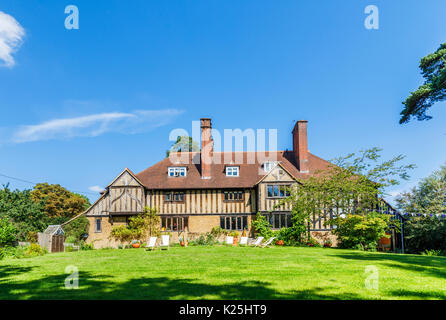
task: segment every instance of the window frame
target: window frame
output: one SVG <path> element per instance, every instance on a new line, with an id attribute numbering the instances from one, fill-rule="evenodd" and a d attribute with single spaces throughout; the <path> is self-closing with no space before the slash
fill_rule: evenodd
<path id="1" fill-rule="evenodd" d="M 271 170 L 277 165 L 277 162 L 275 161 L 267 161 L 263 163 L 263 170 L 268 173 L 272 171 Z M 269 170 L 266 169 L 268 165 L 269 169 Z"/>
<path id="2" fill-rule="evenodd" d="M 233 231 L 243 231 L 246 226 L 246 230 L 248 230 L 248 215 L 221 215 L 220 218 L 220 228 L 224 230 Z M 235 225 L 235 228 L 232 227 Z"/>
<path id="3" fill-rule="evenodd" d="M 161 231 L 170 232 L 184 232 L 185 228 L 189 228 L 189 216 L 185 216 L 173 215 L 165 216 L 161 215 L 161 222 L 160 227 Z"/>
<path id="4" fill-rule="evenodd" d="M 238 166 L 227 166 L 225 169 L 226 178 L 227 177 L 239 177 L 240 173 L 240 167 Z M 237 172 L 236 173 L 236 174 L 233 173 Z"/>
<path id="5" fill-rule="evenodd" d="M 178 167 L 168 167 L 168 171 L 167 173 L 169 178 L 187 177 L 187 167 L 181 166 Z M 178 175 L 174 175 L 177 173 L 178 173 Z M 180 173 L 184 173 L 183 175 Z"/>
<path id="6" fill-rule="evenodd" d="M 96 218 L 95 221 L 95 233 L 102 233 L 102 218 Z M 98 221 L 99 223 L 99 229 L 98 226 Z"/>
<path id="7" fill-rule="evenodd" d="M 243 202 L 244 200 L 244 190 L 224 190 L 222 194 L 223 202 Z"/>
<path id="8" fill-rule="evenodd" d="M 184 192 L 175 191 L 172 191 L 164 193 L 164 202 L 171 202 L 180 203 L 184 203 Z"/>
<path id="9" fill-rule="evenodd" d="M 291 184 L 266 184 L 266 198 L 271 199 L 283 199 L 289 197 L 291 193 L 290 192 Z"/>
<path id="10" fill-rule="evenodd" d="M 273 213 L 268 213 L 262 214 L 266 219 L 270 225 L 272 230 L 279 230 L 282 228 L 286 228 L 291 226 L 292 224 L 292 215 L 291 213 L 283 212 L 271 212 Z M 276 226 L 276 222 L 278 222 L 277 224 Z"/>

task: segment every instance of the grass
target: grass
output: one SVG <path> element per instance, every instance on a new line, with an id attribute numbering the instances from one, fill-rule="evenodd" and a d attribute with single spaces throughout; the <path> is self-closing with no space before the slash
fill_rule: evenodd
<path id="1" fill-rule="evenodd" d="M 109 249 L 52 254 L 26 259 L 16 259 L 8 258 L 0 261 L 0 299 L 278 299 L 446 299 L 446 258 L 440 257 L 375 253 L 336 249 L 281 247 L 266 248 L 234 247 L 215 246 L 211 247 L 174 247 L 167 251 L 148 252 L 141 249 Z M 64 284 L 66 278 L 65 269 L 71 265 L 79 269 L 79 288 L 75 290 L 65 289 Z M 379 273 L 379 288 L 375 290 L 365 288 L 366 266 L 376 266 Z"/>

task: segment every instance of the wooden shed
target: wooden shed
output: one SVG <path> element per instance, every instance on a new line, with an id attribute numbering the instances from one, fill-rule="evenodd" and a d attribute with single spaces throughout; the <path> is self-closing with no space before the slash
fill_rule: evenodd
<path id="1" fill-rule="evenodd" d="M 61 225 L 51 225 L 42 233 L 38 233 L 38 242 L 41 247 L 46 249 L 50 252 L 64 252 L 64 232 Z"/>

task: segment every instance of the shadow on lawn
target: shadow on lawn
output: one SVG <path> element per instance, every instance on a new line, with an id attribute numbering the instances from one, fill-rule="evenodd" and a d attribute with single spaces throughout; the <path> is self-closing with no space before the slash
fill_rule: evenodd
<path id="1" fill-rule="evenodd" d="M 389 267 L 402 269 L 413 272 L 425 274 L 443 279 L 446 279 L 446 258 L 442 257 L 418 256 L 393 254 L 373 253 L 363 253 L 354 252 L 350 253 L 334 254 L 336 256 L 344 259 L 370 261 L 375 262 Z"/>
<path id="2" fill-rule="evenodd" d="M 216 285 L 201 283 L 194 279 L 174 279 L 165 277 L 147 278 L 136 278 L 120 283 L 114 282 L 111 276 L 100 276 L 84 272 L 79 272 L 79 288 L 68 290 L 64 286 L 66 274 L 46 276 L 38 279 L 21 281 L 4 279 L 0 282 L 0 299 L 156 299 L 200 299 L 204 297 L 214 299 L 264 299 L 268 300 L 277 299 L 328 299 L 332 300 L 341 299 L 359 299 L 359 297 L 350 293 L 331 295 L 323 294 L 324 288 L 316 288 L 303 291 L 279 292 L 269 287 L 270 283 L 266 282 L 254 281 Z M 0 271 L 0 275 L 13 275 L 28 270 L 17 270 Z"/>

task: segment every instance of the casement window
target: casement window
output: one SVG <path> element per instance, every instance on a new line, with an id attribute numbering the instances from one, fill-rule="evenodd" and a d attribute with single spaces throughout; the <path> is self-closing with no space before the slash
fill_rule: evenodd
<path id="1" fill-rule="evenodd" d="M 239 230 L 248 229 L 247 216 L 240 216 L 236 215 L 238 216 L 221 216 L 220 219 L 220 226 L 222 229 L 229 230 Z"/>
<path id="2" fill-rule="evenodd" d="M 272 161 L 268 161 L 263 164 L 263 168 L 265 172 L 270 172 L 274 166 L 275 166 L 277 162 Z"/>
<path id="3" fill-rule="evenodd" d="M 167 217 L 161 217 L 161 230 L 164 231 L 181 231 L 181 232 L 185 230 L 185 228 L 188 228 L 188 217 L 173 216 L 169 216 Z"/>
<path id="4" fill-rule="evenodd" d="M 169 192 L 165 194 L 165 201 L 168 202 L 183 202 L 184 200 L 184 193 L 180 192 Z"/>
<path id="5" fill-rule="evenodd" d="M 244 192 L 242 191 L 224 191 L 224 201 L 243 201 L 243 196 Z"/>
<path id="6" fill-rule="evenodd" d="M 102 231 L 102 222 L 101 218 L 97 218 L 95 222 L 95 232 L 97 233 L 101 233 Z"/>
<path id="7" fill-rule="evenodd" d="M 171 177 L 184 177 L 187 175 L 187 171 L 186 167 L 169 167 L 168 170 L 168 176 Z"/>
<path id="8" fill-rule="evenodd" d="M 239 167 L 237 166 L 230 166 L 226 167 L 226 176 L 231 177 L 238 177 L 239 175 Z"/>
<path id="9" fill-rule="evenodd" d="M 275 184 L 273 185 L 267 185 L 267 197 L 270 198 L 284 198 L 290 196 L 290 189 L 289 191 L 290 185 L 285 185 Z"/>
<path id="10" fill-rule="evenodd" d="M 263 214 L 272 227 L 272 229 L 279 229 L 289 227 L 293 226 L 292 225 L 292 215 L 289 213 L 273 213 L 269 214 Z"/>

